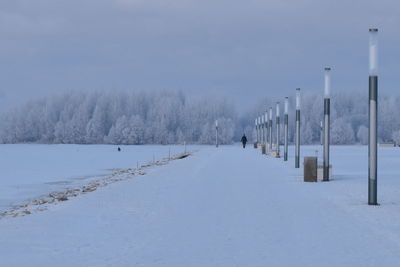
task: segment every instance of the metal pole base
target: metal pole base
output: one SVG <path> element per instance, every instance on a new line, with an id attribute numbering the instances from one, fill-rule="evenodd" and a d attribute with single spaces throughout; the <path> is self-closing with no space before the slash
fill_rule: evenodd
<path id="1" fill-rule="evenodd" d="M 329 163 L 330 157 L 329 159 L 330 133 L 330 99 L 325 97 L 324 102 L 324 136 L 323 157 L 323 181 L 327 182 L 328 180 L 329 182 Z"/>
<path id="2" fill-rule="evenodd" d="M 369 143 L 368 152 L 369 156 L 368 177 L 368 205 L 378 205 L 377 200 L 377 138 L 377 127 L 378 123 L 377 116 L 378 88 L 378 76 L 370 76 L 369 81 Z"/>
<path id="3" fill-rule="evenodd" d="M 296 110 L 296 134 L 295 141 L 296 139 L 295 145 L 296 143 L 295 152 L 295 168 L 300 168 L 300 110 Z"/>
<path id="4" fill-rule="evenodd" d="M 368 187 L 369 194 L 368 199 L 368 205 L 379 205 L 377 201 L 377 181 L 375 180 L 369 180 Z"/>

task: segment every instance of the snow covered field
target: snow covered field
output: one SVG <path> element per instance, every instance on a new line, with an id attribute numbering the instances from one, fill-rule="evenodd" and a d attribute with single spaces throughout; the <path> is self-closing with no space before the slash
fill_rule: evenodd
<path id="1" fill-rule="evenodd" d="M 381 206 L 367 206 L 367 146 L 337 146 L 331 147 L 334 181 L 326 183 L 302 183 L 302 169 L 294 169 L 293 156 L 286 163 L 281 159 L 268 158 L 253 148 L 243 149 L 238 146 L 222 146 L 217 149 L 213 147 L 202 147 L 193 156 L 164 165 L 151 168 L 146 175 L 115 183 L 91 193 L 80 196 L 51 207 L 45 211 L 22 217 L 0 219 L 0 254 L 2 266 L 104 266 L 398 266 L 400 250 L 400 148 L 380 148 L 378 200 Z M 65 173 L 61 180 L 73 176 L 99 174 L 108 168 L 123 167 L 135 162 L 134 153 L 125 148 L 125 156 L 112 152 L 110 158 L 122 157 L 114 161 L 102 160 L 91 168 L 86 168 L 82 159 L 70 159 L 77 155 L 71 150 L 66 158 L 79 163 L 84 174 L 79 169 L 67 173 L 75 164 L 70 162 L 66 167 L 60 167 L 60 173 Z M 302 156 L 313 155 L 319 147 L 305 146 L 302 151 Z M 54 175 L 59 169 L 48 155 Z M 114 147 L 103 146 L 93 149 L 99 152 Z M 20 160 L 12 166 L 27 164 Z M 39 177 L 37 170 L 33 175 Z"/>
<path id="2" fill-rule="evenodd" d="M 84 184 L 91 180 L 101 177 L 112 172 L 112 169 L 125 168 L 136 168 L 138 164 L 141 165 L 150 162 L 164 158 L 184 152 L 184 146 L 120 146 L 122 149 L 121 153 L 117 151 L 117 146 L 106 145 L 24 145 L 0 145 L 1 178 L 0 185 L 0 211 L 8 207 L 53 191 L 76 185 Z"/>

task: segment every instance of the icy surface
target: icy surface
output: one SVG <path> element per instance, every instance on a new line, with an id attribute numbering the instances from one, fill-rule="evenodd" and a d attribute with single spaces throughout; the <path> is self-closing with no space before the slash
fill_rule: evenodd
<path id="1" fill-rule="evenodd" d="M 220 148 L 204 147 L 191 157 L 153 168 L 144 176 L 116 183 L 96 191 L 53 206 L 49 210 L 27 216 L 0 220 L 0 253 L 2 266 L 265 266 L 397 266 L 400 253 L 400 160 L 398 148 L 380 148 L 379 153 L 379 206 L 367 206 L 367 148 L 359 146 L 345 147 L 331 147 L 334 181 L 322 183 L 302 183 L 302 169 L 293 169 L 294 161 L 291 156 L 286 164 L 280 159 L 273 159 L 261 155 L 260 151 L 250 148 L 244 150 L 237 146 L 221 146 Z M 318 147 L 303 147 L 302 156 L 313 155 Z"/>
<path id="2" fill-rule="evenodd" d="M 117 152 L 117 146 L 107 145 L 33 145 L 0 145 L 0 160 L 1 164 L 0 191 L 0 211 L 11 205 L 18 204 L 22 201 L 37 197 L 37 196 L 77 184 L 84 184 L 89 180 L 110 173 L 111 169 L 126 168 L 136 168 L 137 164 L 141 165 L 159 159 L 168 157 L 170 152 L 172 155 L 184 152 L 184 146 L 121 146 L 121 152 Z"/>

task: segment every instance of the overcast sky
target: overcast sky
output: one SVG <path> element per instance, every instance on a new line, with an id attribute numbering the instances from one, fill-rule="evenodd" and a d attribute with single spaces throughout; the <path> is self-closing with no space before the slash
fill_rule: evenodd
<path id="1" fill-rule="evenodd" d="M 380 51 L 380 91 L 386 94 L 398 94 L 398 82 L 400 75 L 400 2 L 387 0 L 328 0 L 249 0 L 243 1 L 217 0 L 0 0 L 0 96 L 2 109 L 33 97 L 47 95 L 68 90 L 139 90 L 180 89 L 190 95 L 215 94 L 231 96 L 236 103 L 242 103 L 242 111 L 250 107 L 257 97 L 271 95 L 277 99 L 293 95 L 296 87 L 310 91 L 323 90 L 323 68 L 330 65 L 333 69 L 332 73 L 333 91 L 360 90 L 367 92 L 368 64 L 368 28 L 379 27 Z"/>

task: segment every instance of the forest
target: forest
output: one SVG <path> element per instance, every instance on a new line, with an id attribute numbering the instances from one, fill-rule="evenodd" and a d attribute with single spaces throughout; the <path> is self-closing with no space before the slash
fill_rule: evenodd
<path id="1" fill-rule="evenodd" d="M 368 94 L 357 92 L 342 92 L 331 95 L 331 130 L 330 139 L 331 143 L 336 145 L 357 144 L 362 144 L 364 145 L 368 143 Z M 307 92 L 301 95 L 301 142 L 304 144 L 316 144 L 320 143 L 321 137 L 321 123 L 323 119 L 323 107 L 324 103 L 322 95 L 311 92 Z M 399 103 L 400 97 L 381 95 L 378 101 L 378 141 L 383 143 L 388 142 L 393 142 L 400 143 L 400 117 L 395 115 L 400 113 Z M 265 111 L 271 106 L 275 112 L 276 102 L 272 102 L 268 97 L 261 99 L 252 111 L 245 115 L 246 117 L 241 120 L 242 123 L 249 121 L 253 118 L 252 122 L 254 125 L 254 119 Z M 289 101 L 289 141 L 293 142 L 295 126 L 294 116 L 295 112 L 294 107 L 294 95 Z M 281 104 L 281 111 L 283 108 L 283 98 Z"/>
<path id="2" fill-rule="evenodd" d="M 255 136 L 254 119 L 264 113 L 271 106 L 275 112 L 276 99 L 266 97 L 255 100 L 255 105 L 249 111 L 239 114 L 234 104 L 226 97 L 188 97 L 182 91 L 166 90 L 154 92 L 115 92 L 111 93 L 97 92 L 71 92 L 30 101 L 2 114 L 0 120 L 0 143 L 85 144 L 180 144 L 184 142 L 196 144 L 213 144 L 215 140 L 215 120 L 218 120 L 219 130 L 219 143 L 230 144 L 240 140 L 241 134 L 246 133 L 250 140 Z M 331 144 L 366 144 L 368 140 L 368 96 L 360 93 L 336 93 L 331 100 Z M 301 138 L 303 144 L 315 144 L 320 142 L 323 100 L 321 95 L 313 93 L 302 94 L 301 105 Z M 400 142 L 400 119 L 397 115 L 400 110 L 398 105 L 399 97 L 379 96 L 379 142 Z M 294 98 L 290 98 L 289 121 L 289 141 L 293 142 L 294 132 Z"/>

